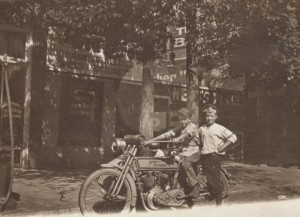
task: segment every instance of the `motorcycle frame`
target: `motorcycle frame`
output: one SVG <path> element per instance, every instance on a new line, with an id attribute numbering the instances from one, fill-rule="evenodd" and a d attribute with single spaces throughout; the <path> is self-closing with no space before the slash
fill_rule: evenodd
<path id="1" fill-rule="evenodd" d="M 101 167 L 106 168 L 113 168 L 121 171 L 121 174 L 118 179 L 116 183 L 114 188 L 111 193 L 112 197 L 116 196 L 118 193 L 125 179 L 127 179 L 131 188 L 132 194 L 131 207 L 135 207 L 136 206 L 137 198 L 138 193 L 140 193 L 142 203 L 144 208 L 148 211 L 150 211 L 150 210 L 145 203 L 144 199 L 144 195 L 142 194 L 142 190 L 141 181 L 138 176 L 140 172 L 151 171 L 158 171 L 155 169 L 139 169 L 138 162 L 136 162 L 140 159 L 149 160 L 153 159 L 154 160 L 158 160 L 158 158 L 152 157 L 136 157 L 136 150 L 137 150 L 134 146 L 132 147 L 128 147 L 126 151 L 124 151 L 128 153 L 127 154 L 123 154 L 106 164 L 102 164 Z M 178 168 L 171 169 L 168 171 L 177 171 L 175 175 L 177 177 L 179 165 L 178 164 Z M 120 166 L 120 162 L 124 162 L 124 164 Z M 161 171 L 165 171 L 166 169 L 161 168 Z M 175 187 L 177 183 L 177 178 L 174 185 Z M 125 159 L 123 158 L 121 157 L 125 157 Z M 173 159 L 168 159 L 171 160 Z"/>
<path id="2" fill-rule="evenodd" d="M 114 159 L 106 164 L 101 165 L 102 168 L 113 168 L 122 172 L 118 179 L 111 193 L 115 197 L 119 192 L 120 188 L 123 184 L 126 178 L 129 183 L 132 194 L 131 207 L 136 207 L 137 196 L 139 192 L 142 199 L 142 203 L 145 209 L 150 211 L 144 201 L 144 197 L 142 193 L 142 189 L 141 182 L 139 179 L 140 172 L 155 171 L 175 171 L 175 181 L 172 186 L 175 187 L 178 183 L 177 179 L 179 171 L 179 163 L 175 161 L 171 158 L 167 158 L 145 157 L 136 157 L 137 150 L 135 146 L 128 146 L 125 153 Z M 156 161 L 161 160 L 165 161 L 169 160 L 174 162 L 173 163 L 178 165 L 177 167 L 165 168 L 150 168 L 148 167 L 142 168 L 138 163 L 139 160 L 151 160 Z M 223 168 L 221 168 L 221 171 L 225 176 L 229 183 L 230 181 L 230 174 Z"/>

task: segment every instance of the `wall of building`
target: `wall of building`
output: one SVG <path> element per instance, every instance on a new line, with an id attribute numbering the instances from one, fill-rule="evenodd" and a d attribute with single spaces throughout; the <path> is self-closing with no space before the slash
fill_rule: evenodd
<path id="1" fill-rule="evenodd" d="M 297 100 L 294 100 L 294 105 L 290 104 L 286 95 L 282 91 L 279 93 L 274 91 L 271 93 L 263 94 L 250 94 L 248 99 L 246 112 L 247 116 L 246 124 L 246 148 L 245 152 L 249 160 L 254 160 L 278 165 L 287 164 L 293 164 L 299 162 L 299 155 L 300 151 L 299 144 L 299 137 L 300 133 L 299 122 L 299 104 L 297 108 Z"/>

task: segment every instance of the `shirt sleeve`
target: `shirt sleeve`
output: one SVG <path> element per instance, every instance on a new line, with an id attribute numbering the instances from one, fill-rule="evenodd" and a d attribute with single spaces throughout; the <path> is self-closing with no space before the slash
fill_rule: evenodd
<path id="1" fill-rule="evenodd" d="M 187 127 L 186 132 L 192 137 L 196 137 L 194 136 L 198 137 L 198 130 L 196 125 L 192 124 L 191 124 Z"/>
<path id="2" fill-rule="evenodd" d="M 176 135 L 175 129 L 173 129 L 165 133 L 164 134 L 164 135 L 166 139 L 170 139 Z"/>
<path id="3" fill-rule="evenodd" d="M 237 136 L 229 130 L 226 128 L 224 128 L 222 132 L 222 134 L 223 138 L 227 141 L 229 141 L 233 143 L 235 143 L 237 140 Z"/>

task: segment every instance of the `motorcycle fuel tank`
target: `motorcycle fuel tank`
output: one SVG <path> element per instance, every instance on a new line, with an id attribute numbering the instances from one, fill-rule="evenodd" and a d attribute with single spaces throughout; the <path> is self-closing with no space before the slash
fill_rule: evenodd
<path id="1" fill-rule="evenodd" d="M 177 170 L 179 167 L 178 163 L 173 160 L 174 159 L 168 158 L 163 158 L 145 157 L 137 157 L 136 162 L 137 169 L 141 171 L 143 170 L 152 171 L 160 171 L 173 170 Z"/>

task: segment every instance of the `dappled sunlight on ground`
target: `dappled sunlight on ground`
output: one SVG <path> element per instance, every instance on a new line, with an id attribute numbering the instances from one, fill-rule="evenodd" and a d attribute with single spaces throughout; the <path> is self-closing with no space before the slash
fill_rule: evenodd
<path id="1" fill-rule="evenodd" d="M 47 214 L 58 213 L 70 213 L 74 212 L 79 213 L 78 202 L 78 197 L 80 188 L 87 175 L 92 171 L 90 170 L 23 170 L 16 167 L 13 188 L 13 192 L 20 194 L 20 201 L 17 202 L 17 209 L 4 213 L 6 214 L 22 216 L 29 215 L 34 213 L 38 214 L 40 213 Z M 224 212 L 229 212 L 226 207 L 235 207 L 254 203 L 268 201 L 293 201 L 300 196 L 300 170 L 293 168 L 271 167 L 263 165 L 251 165 L 235 162 L 224 162 L 224 166 L 231 175 L 234 185 L 230 190 L 228 199 L 225 203 L 225 207 L 218 210 L 224 209 Z M 203 206 L 196 206 L 191 210 L 184 209 L 184 212 L 191 212 L 191 215 L 196 215 L 195 209 L 200 209 L 205 215 L 205 217 L 210 216 L 209 212 L 215 212 L 216 208 L 211 209 Z M 175 212 L 180 212 L 183 210 L 178 210 Z"/>

